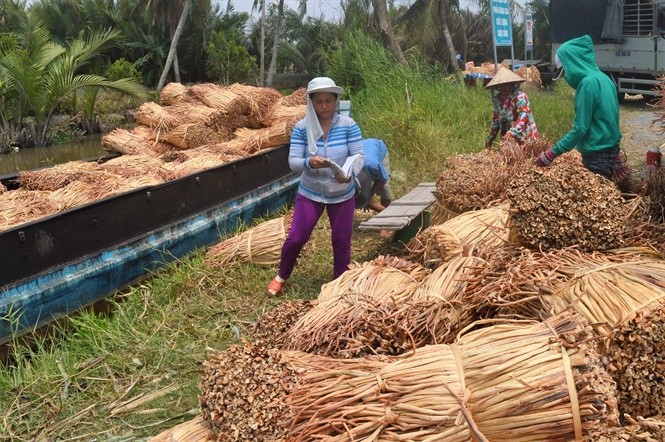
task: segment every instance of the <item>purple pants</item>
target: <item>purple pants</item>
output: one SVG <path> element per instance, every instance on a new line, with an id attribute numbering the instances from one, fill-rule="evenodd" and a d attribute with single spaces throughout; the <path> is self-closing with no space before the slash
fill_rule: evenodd
<path id="1" fill-rule="evenodd" d="M 302 248 L 309 239 L 325 208 L 331 223 L 333 258 L 333 279 L 338 277 L 347 270 L 350 263 L 351 253 L 351 244 L 355 206 L 354 198 L 335 204 L 326 204 L 313 201 L 297 193 L 292 223 L 288 236 L 282 248 L 279 270 L 279 276 L 285 280 L 289 278 L 295 266 L 297 258 Z"/>

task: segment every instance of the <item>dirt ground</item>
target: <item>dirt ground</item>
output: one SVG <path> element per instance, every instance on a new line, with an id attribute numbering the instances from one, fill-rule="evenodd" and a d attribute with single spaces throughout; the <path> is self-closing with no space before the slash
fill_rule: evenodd
<path id="1" fill-rule="evenodd" d="M 647 150 L 652 147 L 658 147 L 665 142 L 665 134 L 662 132 L 665 127 L 665 123 L 660 123 L 660 121 L 654 121 L 657 117 L 652 108 L 649 104 L 650 100 L 645 99 L 640 95 L 635 96 L 628 96 L 625 101 L 621 104 L 620 113 L 622 136 L 621 145 L 627 154 L 629 166 L 634 173 L 639 175 L 644 173 Z M 665 149 L 661 150 L 665 153 Z"/>

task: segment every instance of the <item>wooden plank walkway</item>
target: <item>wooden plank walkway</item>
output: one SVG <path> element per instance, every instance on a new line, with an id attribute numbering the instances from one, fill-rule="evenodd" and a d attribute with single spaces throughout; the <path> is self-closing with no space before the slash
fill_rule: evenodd
<path id="1" fill-rule="evenodd" d="M 436 188 L 436 183 L 430 182 L 421 183 L 405 195 L 392 202 L 388 207 L 371 218 L 360 223 L 358 227 L 361 230 L 399 230 L 405 227 L 413 220 L 430 207 L 436 200 L 433 192 Z"/>

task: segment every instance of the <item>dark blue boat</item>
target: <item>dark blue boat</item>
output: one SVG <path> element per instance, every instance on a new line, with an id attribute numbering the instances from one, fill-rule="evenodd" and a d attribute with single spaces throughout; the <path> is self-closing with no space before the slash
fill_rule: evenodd
<path id="1" fill-rule="evenodd" d="M 156 186 L 145 187 L 62 212 L 0 232 L 0 345 L 15 336 L 30 331 L 96 302 L 119 289 L 146 277 L 150 272 L 197 249 L 217 242 L 221 237 L 234 231 L 241 224 L 250 224 L 254 219 L 271 214 L 293 201 L 300 177 L 288 168 L 288 146 L 282 146 L 270 150 Z"/>

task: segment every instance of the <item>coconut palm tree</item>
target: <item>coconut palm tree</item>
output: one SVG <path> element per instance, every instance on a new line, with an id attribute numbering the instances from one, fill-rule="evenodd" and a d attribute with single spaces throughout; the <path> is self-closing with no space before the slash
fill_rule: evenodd
<path id="1" fill-rule="evenodd" d="M 400 64 L 404 65 L 408 64 L 405 58 L 401 48 L 393 32 L 392 27 L 388 18 L 388 12 L 386 0 L 372 0 L 372 4 L 376 20 L 380 31 L 390 50 Z"/>
<path id="2" fill-rule="evenodd" d="M 84 73 L 88 63 L 120 34 L 116 31 L 93 32 L 86 38 L 73 39 L 66 47 L 50 41 L 47 29 L 38 21 L 27 16 L 17 36 L 16 47 L 0 49 L 0 76 L 5 84 L 5 93 L 14 101 L 14 118 L 20 123 L 23 117 L 30 115 L 34 118 L 34 145 L 50 145 L 51 139 L 49 128 L 52 117 L 60 105 L 77 94 L 99 89 L 115 91 L 137 97 L 145 98 L 145 89 L 133 79 L 123 79 L 112 81 L 100 76 Z"/>
<path id="3" fill-rule="evenodd" d="M 399 18 L 398 23 L 405 25 L 413 46 L 419 47 L 421 53 L 425 56 L 439 61 L 451 71 L 458 71 L 459 67 L 456 61 L 456 51 L 450 29 L 450 25 L 454 15 L 459 13 L 459 0 L 416 0 L 403 15 Z M 445 52 L 439 49 L 445 47 Z M 463 27 L 460 28 L 463 33 Z"/>

